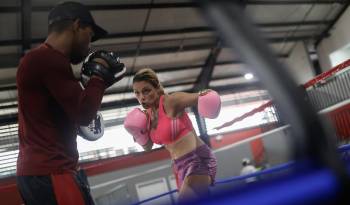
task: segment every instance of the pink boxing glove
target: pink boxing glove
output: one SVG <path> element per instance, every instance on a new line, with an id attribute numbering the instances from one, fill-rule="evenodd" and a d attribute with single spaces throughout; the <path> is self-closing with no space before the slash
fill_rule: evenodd
<path id="1" fill-rule="evenodd" d="M 138 108 L 134 108 L 133 110 L 128 113 L 124 121 L 124 126 L 127 131 L 133 136 L 135 141 L 142 146 L 146 145 L 149 140 L 149 137 L 147 129 L 147 117 L 145 113 L 142 110 Z"/>
<path id="2" fill-rule="evenodd" d="M 212 119 L 216 118 L 219 114 L 221 109 L 221 100 L 219 95 L 216 91 L 212 90 L 210 90 L 201 95 L 201 92 L 198 98 L 198 110 L 199 114 L 203 117 Z"/>

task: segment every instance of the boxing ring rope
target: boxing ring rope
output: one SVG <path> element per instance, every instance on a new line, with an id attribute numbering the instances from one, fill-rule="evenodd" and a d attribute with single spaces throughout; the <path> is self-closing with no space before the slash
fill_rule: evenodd
<path id="1" fill-rule="evenodd" d="M 306 88 L 306 94 L 308 99 L 311 103 L 318 111 L 319 114 L 326 114 L 330 118 L 332 123 L 336 130 L 336 135 L 339 140 L 345 140 L 350 138 L 350 91 L 350 59 L 338 65 L 330 70 L 319 75 L 304 84 L 303 87 Z M 221 125 L 214 128 L 218 130 L 231 125 L 246 118 L 255 114 L 263 111 L 267 108 L 272 108 L 276 109 L 273 101 L 268 101 L 268 102 L 230 121 L 226 122 Z M 336 97 L 332 96 L 335 100 L 329 100 L 328 97 L 324 100 L 321 95 L 325 95 L 325 92 L 330 92 L 332 91 L 338 95 Z M 279 123 L 279 117 L 277 111 L 276 114 L 277 123 Z"/>
<path id="2" fill-rule="evenodd" d="M 325 204 L 350 204 L 350 199 L 348 192 L 350 185 L 349 173 L 343 161 L 340 160 L 339 155 L 336 151 L 336 144 L 331 137 L 335 134 L 319 117 L 315 109 L 302 91 L 288 74 L 287 69 L 283 64 L 279 63 L 275 56 L 253 26 L 252 22 L 244 12 L 241 5 L 229 1 L 197 0 L 204 15 L 210 24 L 215 28 L 226 45 L 234 49 L 241 58 L 257 75 L 263 84 L 269 91 L 276 105 L 284 120 L 288 120 L 287 124 L 291 124 L 291 150 L 293 154 L 293 159 L 297 164 L 293 173 L 277 181 L 265 182 L 264 186 L 248 187 L 252 189 L 233 190 L 228 194 L 219 196 L 202 202 L 207 205 L 212 204 L 270 204 Z"/>
<path id="3" fill-rule="evenodd" d="M 336 146 L 330 137 L 334 134 L 331 130 L 324 126 L 310 102 L 305 99 L 305 96 L 288 74 L 285 67 L 277 61 L 274 55 L 263 40 L 259 38 L 256 31 L 253 27 L 251 22 L 242 10 L 242 6 L 229 1 L 197 0 L 206 19 L 217 31 L 225 44 L 234 49 L 241 58 L 257 75 L 264 85 L 269 91 L 276 104 L 283 116 L 287 118 L 290 125 L 293 136 L 291 145 L 294 158 L 298 165 L 302 164 L 305 166 L 296 166 L 296 172 L 277 182 L 271 182 L 254 189 L 244 189 L 237 192 L 232 192 L 224 197 L 203 201 L 203 204 L 235 204 L 280 204 L 311 204 L 317 202 L 329 202 L 339 204 L 339 202 L 348 204 L 350 201 L 347 192 L 350 187 L 350 183 L 349 174 L 345 166 L 336 153 Z M 317 186 L 305 186 L 307 182 Z"/>
<path id="4" fill-rule="evenodd" d="M 286 170 L 295 166 L 295 162 L 294 161 L 290 161 L 290 162 L 280 164 L 270 168 L 263 170 L 258 171 L 254 173 L 249 174 L 242 176 L 236 176 L 234 177 L 217 180 L 214 186 L 214 187 L 219 185 L 226 184 L 239 181 L 243 181 L 246 179 L 254 177 L 259 178 L 260 178 L 264 175 L 268 174 L 272 174 L 278 172 Z M 163 193 L 135 203 L 132 205 L 138 205 L 146 203 L 157 199 L 177 192 L 179 190 L 175 189 L 168 192 Z M 350 144 L 347 145 L 339 146 L 338 151 L 341 155 L 342 153 L 342 159 L 347 162 L 350 161 Z M 346 165 L 350 168 L 350 163 Z"/>
<path id="5" fill-rule="evenodd" d="M 265 110 L 266 108 L 273 107 L 273 102 L 271 101 L 267 101 L 269 102 L 265 103 L 262 105 L 238 117 L 237 117 L 230 121 L 226 122 L 220 126 L 213 128 L 218 130 L 228 126 L 230 126 L 239 121 L 241 121 L 248 117 L 253 115 L 259 112 L 261 112 Z"/>

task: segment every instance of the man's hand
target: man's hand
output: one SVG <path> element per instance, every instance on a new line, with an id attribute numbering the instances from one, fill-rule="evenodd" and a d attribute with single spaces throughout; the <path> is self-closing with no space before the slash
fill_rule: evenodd
<path id="1" fill-rule="evenodd" d="M 117 57 L 116 53 L 107 51 L 100 50 L 102 51 L 97 51 L 89 55 L 83 65 L 81 76 L 82 74 L 82 79 L 88 79 L 92 77 L 93 76 L 97 76 L 102 79 L 105 83 L 107 88 L 108 87 L 112 85 L 120 80 L 124 77 L 126 70 L 126 69 L 124 64 L 120 62 L 119 57 Z"/>

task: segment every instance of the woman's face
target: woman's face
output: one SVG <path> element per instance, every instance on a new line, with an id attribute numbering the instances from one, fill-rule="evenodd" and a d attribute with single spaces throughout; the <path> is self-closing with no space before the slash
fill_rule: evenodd
<path id="1" fill-rule="evenodd" d="M 158 89 L 153 86 L 149 83 L 145 81 L 141 81 L 139 82 L 134 82 L 133 87 L 134 92 L 137 99 L 140 104 L 146 109 L 156 106 L 157 103 L 159 98 L 158 91 Z"/>

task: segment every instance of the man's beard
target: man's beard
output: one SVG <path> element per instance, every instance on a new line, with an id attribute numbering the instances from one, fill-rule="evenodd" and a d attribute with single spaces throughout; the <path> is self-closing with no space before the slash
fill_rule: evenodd
<path id="1" fill-rule="evenodd" d="M 81 48 L 77 46 L 73 46 L 72 51 L 70 57 L 70 62 L 74 65 L 81 63 L 87 56 L 88 52 L 84 53 Z"/>
<path id="2" fill-rule="evenodd" d="M 70 56 L 70 62 L 74 65 L 76 65 L 80 63 L 84 60 L 86 56 L 81 54 L 82 53 L 76 52 L 72 52 Z"/>

